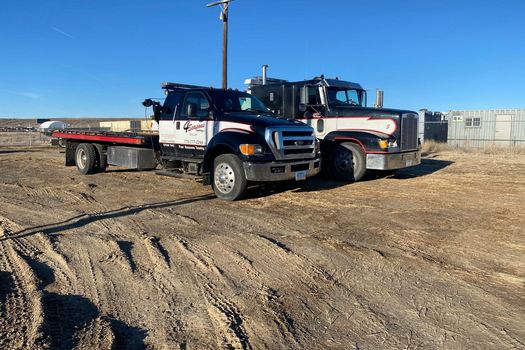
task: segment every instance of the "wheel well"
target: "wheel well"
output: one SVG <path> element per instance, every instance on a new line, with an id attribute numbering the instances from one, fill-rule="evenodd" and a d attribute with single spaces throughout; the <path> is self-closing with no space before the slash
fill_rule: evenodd
<path id="1" fill-rule="evenodd" d="M 217 145 L 207 152 L 204 159 L 202 171 L 204 173 L 210 173 L 213 167 L 213 160 L 218 156 L 222 154 L 235 154 L 235 152 L 229 147 L 225 145 Z"/>
<path id="2" fill-rule="evenodd" d="M 346 142 L 355 144 L 359 146 L 366 155 L 366 149 L 361 141 L 355 138 L 337 138 L 336 140 L 338 144 L 346 143 Z"/>

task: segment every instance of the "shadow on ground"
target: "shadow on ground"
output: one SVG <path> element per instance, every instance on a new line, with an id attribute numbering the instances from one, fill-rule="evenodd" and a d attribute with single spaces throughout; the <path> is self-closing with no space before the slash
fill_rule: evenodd
<path id="1" fill-rule="evenodd" d="M 172 207 L 215 198 L 212 194 L 198 196 L 184 199 L 169 201 L 153 203 L 135 206 L 129 206 L 114 210 L 95 214 L 84 214 L 73 217 L 67 220 L 55 223 L 28 228 L 15 233 L 7 237 L 0 238 L 0 242 L 11 239 L 26 237 L 41 232 L 46 235 L 55 235 L 60 233 L 60 232 L 82 227 L 94 222 L 107 219 L 127 216 L 136 214 L 148 209 L 152 209 Z"/>
<path id="2" fill-rule="evenodd" d="M 24 150 L 1 150 L 0 148 L 0 154 L 20 153 L 31 153 L 35 151 L 30 149 Z"/>
<path id="3" fill-rule="evenodd" d="M 258 198 L 289 191 L 298 192 L 313 192 L 333 189 L 352 184 L 349 182 L 334 180 L 322 174 L 311 178 L 306 181 L 285 181 L 277 183 L 270 183 L 250 188 L 245 198 L 247 199 Z M 453 163 L 452 161 L 429 159 L 423 159 L 420 165 L 395 171 L 370 171 L 362 181 L 367 181 L 376 180 L 380 178 L 390 177 L 394 179 L 400 180 L 426 176 L 445 168 Z"/>
<path id="4" fill-rule="evenodd" d="M 393 177 L 395 179 L 406 179 L 424 176 L 432 174 L 449 166 L 454 163 L 452 161 L 432 159 L 422 159 L 421 164 L 417 166 L 400 170 L 397 171 Z"/>
<path id="5" fill-rule="evenodd" d="M 296 181 L 292 180 L 273 183 L 268 183 L 251 187 L 246 194 L 245 199 L 260 198 L 288 191 L 297 192 L 314 192 L 324 190 L 328 190 L 351 184 L 348 182 L 334 180 L 322 175 L 318 175 L 305 181 Z"/>
<path id="6" fill-rule="evenodd" d="M 369 171 L 365 177 L 362 181 L 368 181 L 375 180 L 388 177 L 392 179 L 402 180 L 425 176 L 434 173 L 447 167 L 453 163 L 452 161 L 424 158 L 426 159 L 422 159 L 421 164 L 417 166 L 397 170 L 379 171 Z"/>
<path id="7" fill-rule="evenodd" d="M 0 271 L 0 312 L 4 307 L 7 297 L 7 295 L 11 293 L 12 292 L 14 288 L 13 281 L 11 275 L 11 273 L 3 271 Z"/>

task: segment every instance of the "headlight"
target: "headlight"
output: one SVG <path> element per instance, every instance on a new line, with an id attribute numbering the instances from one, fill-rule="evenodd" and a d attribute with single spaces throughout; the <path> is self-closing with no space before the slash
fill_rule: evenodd
<path id="1" fill-rule="evenodd" d="M 262 146 L 257 144 L 241 144 L 240 146 L 239 144 L 239 149 L 242 154 L 247 156 L 252 155 L 262 154 L 263 152 Z"/>
<path id="2" fill-rule="evenodd" d="M 389 141 L 388 142 L 388 148 L 394 148 L 398 147 L 397 141 L 395 140 L 391 140 Z"/>
<path id="3" fill-rule="evenodd" d="M 381 149 L 395 148 L 398 147 L 397 141 L 393 139 L 387 140 L 386 140 L 383 139 L 378 141 L 378 144 Z"/>
<path id="4" fill-rule="evenodd" d="M 316 138 L 315 141 L 315 150 L 316 154 L 320 153 L 321 151 L 320 141 Z"/>

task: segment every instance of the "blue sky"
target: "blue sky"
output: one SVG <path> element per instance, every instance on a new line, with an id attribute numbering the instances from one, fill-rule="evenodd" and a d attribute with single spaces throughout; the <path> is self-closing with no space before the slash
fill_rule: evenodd
<path id="1" fill-rule="evenodd" d="M 385 90 L 385 107 L 440 110 L 490 108 L 525 108 L 525 0 L 486 1 L 482 0 L 376 0 L 372 1 L 354 0 L 236 0 L 231 5 L 229 46 L 229 86 L 244 89 L 243 79 L 260 73 L 260 64 L 270 64 L 269 75 L 290 80 L 300 80 L 323 74 L 361 83 L 370 93 L 369 104 L 377 87 Z M 221 47 L 222 29 L 218 8 L 205 8 L 206 0 L 31 0 L 3 1 L 0 17 L 0 117 L 143 116 L 144 110 L 140 103 L 145 97 L 161 97 L 160 81 L 221 86 Z"/>

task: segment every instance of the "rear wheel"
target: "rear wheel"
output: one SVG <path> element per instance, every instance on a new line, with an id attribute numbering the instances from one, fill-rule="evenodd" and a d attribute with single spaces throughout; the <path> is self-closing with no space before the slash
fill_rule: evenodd
<path id="1" fill-rule="evenodd" d="M 75 154 L 75 163 L 77 168 L 79 172 L 85 175 L 94 173 L 96 166 L 97 156 L 95 148 L 92 144 L 82 143 L 77 146 Z"/>
<path id="2" fill-rule="evenodd" d="M 236 155 L 230 154 L 224 154 L 214 158 L 214 165 L 212 181 L 212 185 L 215 193 L 218 198 L 231 201 L 241 199 L 246 192 L 247 186 L 247 182 L 245 174 L 242 167 L 242 163 Z"/>

